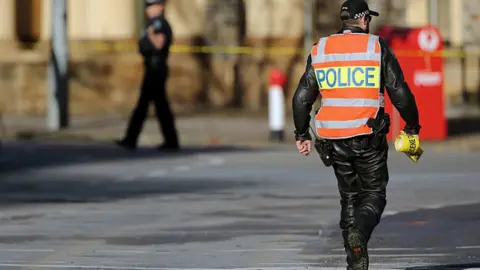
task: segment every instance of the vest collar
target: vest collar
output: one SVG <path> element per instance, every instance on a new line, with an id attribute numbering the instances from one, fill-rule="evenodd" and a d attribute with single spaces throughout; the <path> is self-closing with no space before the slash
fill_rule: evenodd
<path id="1" fill-rule="evenodd" d="M 366 33 L 362 28 L 355 26 L 346 26 L 342 28 L 338 33 L 338 34 L 342 34 L 345 31 L 351 31 L 353 33 Z"/>

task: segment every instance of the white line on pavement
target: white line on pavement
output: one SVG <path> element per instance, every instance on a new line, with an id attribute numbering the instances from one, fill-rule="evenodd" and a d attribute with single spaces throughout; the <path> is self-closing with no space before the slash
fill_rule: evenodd
<path id="1" fill-rule="evenodd" d="M 480 246 L 459 246 L 457 247 L 455 248 L 457 249 L 480 249 Z"/>
<path id="2" fill-rule="evenodd" d="M 224 164 L 225 164 L 225 159 L 221 157 L 216 156 L 202 155 L 198 155 L 197 158 L 201 161 L 205 161 L 204 166 L 220 166 Z"/>
<path id="3" fill-rule="evenodd" d="M 10 252 L 14 253 L 18 252 L 19 253 L 30 253 L 28 252 L 35 253 L 43 253 L 54 252 L 57 250 L 51 249 L 0 249 L 0 252 Z"/>
<path id="4" fill-rule="evenodd" d="M 187 171 L 191 169 L 191 167 L 187 165 L 182 165 L 175 167 L 173 170 L 177 172 Z"/>
<path id="5" fill-rule="evenodd" d="M 370 258 L 400 258 L 400 257 L 404 258 L 408 258 L 413 257 L 411 258 L 422 257 L 442 257 L 450 255 L 446 253 L 416 253 L 418 254 L 412 253 L 414 254 L 370 254 Z M 322 254 L 318 255 L 315 255 L 316 258 L 341 258 L 345 257 L 345 254 Z M 280 265 L 286 265 L 293 264 L 297 265 L 302 263 L 286 263 Z M 265 264 L 263 265 L 267 265 L 269 264 Z M 275 264 L 277 263 L 272 263 Z"/>
<path id="6" fill-rule="evenodd" d="M 54 269 L 93 269 L 116 270 L 308 270 L 343 270 L 346 268 L 328 267 L 312 267 L 308 266 L 286 267 L 261 267 L 239 268 L 171 268 L 149 267 L 118 266 L 87 265 L 61 264 L 26 264 L 16 263 L 0 263 L 0 266 L 7 267 L 27 267 L 35 269 L 45 268 Z M 376 269 L 379 270 L 391 270 L 396 268 L 387 268 L 385 269 Z"/>
<path id="7" fill-rule="evenodd" d="M 176 254 L 184 252 L 182 251 L 166 251 L 144 250 L 108 250 L 102 249 L 104 250 L 95 250 L 96 253 L 101 253 L 124 254 Z M 287 249 L 235 249 L 215 250 L 206 253 L 238 253 L 257 252 L 255 253 L 262 252 L 281 252 L 300 251 L 303 249 L 295 248 L 291 248 Z"/>
<path id="8" fill-rule="evenodd" d="M 167 175 L 167 171 L 165 170 L 153 170 L 155 171 L 151 171 L 148 175 L 149 178 L 153 178 L 160 177 Z"/>
<path id="9" fill-rule="evenodd" d="M 169 173 L 184 172 L 192 170 L 198 168 L 203 168 L 207 167 L 220 166 L 224 164 L 225 162 L 224 158 L 220 157 L 202 155 L 198 155 L 197 158 L 200 162 L 196 165 L 192 163 L 193 164 L 186 165 L 188 164 L 180 165 L 176 166 L 170 169 L 164 169 L 154 170 L 150 172 L 147 176 L 149 178 L 154 178 L 163 177 L 169 174 Z"/>
<path id="10" fill-rule="evenodd" d="M 120 254 L 162 254 L 173 254 L 177 252 L 173 251 L 156 251 L 138 250 L 96 250 L 93 252 L 97 253 L 101 253 Z"/>
<path id="11" fill-rule="evenodd" d="M 226 161 L 222 158 L 218 157 L 214 157 L 210 159 L 210 164 L 213 166 L 219 166 L 224 164 L 225 162 Z"/>
<path id="12" fill-rule="evenodd" d="M 178 254 L 189 251 L 175 250 L 143 250 L 135 249 L 137 250 L 117 249 L 96 249 L 91 252 L 100 253 L 123 254 Z M 300 248 L 277 248 L 275 249 L 228 249 L 207 251 L 207 253 L 237 253 L 260 252 L 298 252 L 303 250 Z M 369 248 L 369 251 L 374 252 L 379 252 L 383 251 L 392 252 L 399 251 L 397 252 L 406 251 L 432 251 L 438 249 L 434 247 L 428 248 Z M 416 253 L 406 254 L 378 254 L 372 253 L 372 257 L 392 257 L 396 256 L 401 257 L 409 257 L 414 256 L 433 257 L 442 256 L 446 254 L 434 253 L 422 253 L 414 254 Z M 59 250 L 49 249 L 0 249 L 0 253 L 45 253 L 56 252 Z M 318 256 L 343 256 L 344 248 L 335 248 L 329 250 L 335 252 L 341 252 L 341 254 L 331 254 L 323 255 L 319 254 Z M 480 246 L 459 246 L 454 249 L 480 249 Z"/>
<path id="13" fill-rule="evenodd" d="M 224 252 L 228 253 L 241 252 L 241 253 L 246 252 L 279 252 L 296 251 L 300 251 L 303 249 L 295 248 L 286 248 L 280 249 L 282 248 L 279 248 L 275 249 L 230 249 L 220 250 L 216 252 Z"/>
<path id="14" fill-rule="evenodd" d="M 391 210 L 392 211 L 385 211 L 382 216 L 382 218 L 385 217 L 395 215 L 399 213 L 399 211 L 395 211 Z"/>
<path id="15" fill-rule="evenodd" d="M 417 251 L 424 250 L 422 251 L 430 250 L 434 250 L 434 248 L 368 248 L 368 251 Z M 344 251 L 344 249 L 342 248 L 335 248 L 337 249 L 332 249 L 332 251 Z"/>

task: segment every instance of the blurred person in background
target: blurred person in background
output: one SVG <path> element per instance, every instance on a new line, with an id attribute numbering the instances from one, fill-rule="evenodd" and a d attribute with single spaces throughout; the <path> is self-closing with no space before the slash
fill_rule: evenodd
<path id="1" fill-rule="evenodd" d="M 156 116 L 164 136 L 164 144 L 158 147 L 159 150 L 179 150 L 179 144 L 174 117 L 169 105 L 167 97 L 166 83 L 168 76 L 168 66 L 167 62 L 169 54 L 169 50 L 172 43 L 173 36 L 171 27 L 164 15 L 166 0 L 145 0 L 145 10 L 148 20 L 145 30 L 138 43 L 139 52 L 144 57 L 144 66 L 145 70 L 139 99 L 137 105 L 132 114 L 124 138 L 115 142 L 121 146 L 130 149 L 136 149 L 138 138 L 148 113 L 149 104 L 153 101 L 156 111 Z"/>
<path id="2" fill-rule="evenodd" d="M 420 130 L 419 116 L 415 99 L 405 80 L 400 66 L 388 43 L 377 36 L 369 34 L 369 26 L 372 16 L 379 16 L 377 12 L 370 10 L 366 2 L 362 0 L 348 0 L 342 4 L 340 14 L 343 26 L 337 34 L 322 38 L 314 45 L 307 60 L 306 70 L 301 78 L 293 100 L 293 115 L 295 128 L 296 146 L 301 154 L 310 155 L 313 140 L 309 132 L 310 112 L 318 96 L 321 96 L 321 107 L 315 116 L 316 140 L 314 145 L 326 166 L 332 166 L 336 177 L 341 198 L 341 216 L 339 224 L 343 238 L 349 270 L 368 269 L 369 263 L 367 245 L 374 229 L 379 223 L 386 204 L 386 189 L 389 178 L 387 163 L 389 146 L 386 137 L 389 130 L 389 116 L 384 111 L 384 91 L 385 87 L 392 102 L 406 123 L 404 130 L 407 134 L 418 134 Z"/>

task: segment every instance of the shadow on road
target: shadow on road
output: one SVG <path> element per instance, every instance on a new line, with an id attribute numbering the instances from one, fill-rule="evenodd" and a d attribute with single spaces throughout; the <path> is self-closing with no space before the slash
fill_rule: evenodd
<path id="1" fill-rule="evenodd" d="M 372 254 L 389 254 L 392 263 L 408 260 L 409 264 L 419 265 L 418 267 L 406 268 L 410 270 L 437 269 L 463 269 L 480 267 L 480 204 L 452 206 L 436 209 L 422 209 L 385 217 L 375 231 L 369 244 Z M 327 241 L 337 248 L 342 248 L 342 238 L 338 227 L 331 227 L 332 232 L 328 237 Z M 375 257 L 372 262 L 380 262 Z M 416 256 L 423 260 L 415 260 Z M 409 255 L 403 259 L 402 255 Z"/>
<path id="2" fill-rule="evenodd" d="M 5 174 L 22 170 L 33 169 L 45 167 L 78 164 L 127 160 L 152 159 L 157 159 L 181 157 L 203 154 L 246 152 L 259 151 L 260 149 L 236 146 L 202 146 L 185 148 L 178 152 L 160 152 L 155 149 L 141 148 L 134 151 L 125 150 L 110 144 L 90 143 L 54 143 L 22 142 L 20 141 L 3 145 L 0 155 L 0 174 Z"/>
<path id="3" fill-rule="evenodd" d="M 42 176 L 38 178 L 29 178 L 0 182 L 0 206 L 10 206 L 19 204 L 42 203 L 78 203 L 109 202 L 127 199 L 145 198 L 154 195 L 159 196 L 185 194 L 189 193 L 202 196 L 207 199 L 209 194 L 214 194 L 220 192 L 225 189 L 231 189 L 254 186 L 255 183 L 239 179 L 235 181 L 227 181 L 207 179 L 191 179 L 168 177 L 169 178 L 156 179 L 140 178 L 133 181 L 118 181 L 114 179 L 104 179 L 97 177 Z"/>
<path id="4" fill-rule="evenodd" d="M 194 156 L 200 154 L 234 153 L 258 151 L 254 148 L 227 146 L 203 147 L 189 147 L 177 152 L 160 152 L 153 148 L 149 149 L 145 148 L 134 151 L 125 150 L 109 144 L 65 143 L 13 142 L 4 145 L 0 153 L 0 206 L 10 206 L 16 204 L 39 203 L 79 203 L 112 201 L 145 197 L 155 195 L 167 195 L 187 193 L 198 194 L 213 193 L 223 189 L 255 185 L 243 179 L 225 181 L 197 178 L 193 179 L 183 178 L 176 178 L 172 176 L 150 177 L 144 171 L 132 172 L 134 177 L 122 179 L 122 171 L 126 172 L 124 165 L 133 160 L 158 161 L 160 165 L 163 160 L 175 158 Z M 72 167 L 61 171 L 62 166 L 69 165 L 83 165 L 81 164 L 96 165 L 96 172 L 87 171 L 90 167 L 79 167 L 77 171 Z M 103 171 L 101 165 L 105 162 L 122 162 Z M 39 169 L 49 169 L 40 173 Z"/>
<path id="5" fill-rule="evenodd" d="M 376 247 L 421 248 L 429 248 L 431 247 L 458 250 L 457 247 L 476 246 L 480 246 L 480 204 L 452 206 L 436 209 L 423 209 L 415 211 L 402 213 L 384 218 L 374 233 L 372 240 L 371 245 Z M 480 255 L 480 250 L 475 248 L 476 255 Z"/>

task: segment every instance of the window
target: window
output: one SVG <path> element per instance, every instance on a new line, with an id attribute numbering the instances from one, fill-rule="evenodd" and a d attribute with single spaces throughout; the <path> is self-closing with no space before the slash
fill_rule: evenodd
<path id="1" fill-rule="evenodd" d="M 33 48 L 36 42 L 38 42 L 40 38 L 41 16 L 41 8 L 42 0 L 15 0 L 15 31 L 17 39 L 23 44 L 25 48 Z"/>

